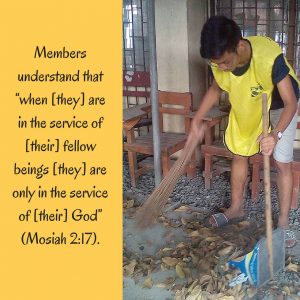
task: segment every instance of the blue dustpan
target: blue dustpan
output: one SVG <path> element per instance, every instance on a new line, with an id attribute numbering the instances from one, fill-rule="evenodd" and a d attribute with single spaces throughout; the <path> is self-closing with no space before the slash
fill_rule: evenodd
<path id="1" fill-rule="evenodd" d="M 247 278 L 249 283 L 257 287 L 261 287 L 271 279 L 269 267 L 269 257 L 268 252 L 267 241 L 265 237 L 258 241 L 253 250 L 249 253 L 237 259 L 228 262 L 229 265 L 240 269 L 242 277 Z M 273 273 L 275 274 L 279 271 L 283 269 L 285 264 L 285 245 L 284 230 L 277 228 L 279 229 L 274 230 L 272 234 L 273 260 Z"/>

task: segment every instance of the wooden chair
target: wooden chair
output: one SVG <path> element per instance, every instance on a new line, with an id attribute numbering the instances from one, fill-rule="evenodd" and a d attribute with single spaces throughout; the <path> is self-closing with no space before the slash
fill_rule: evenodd
<path id="1" fill-rule="evenodd" d="M 257 154 L 250 158 L 250 163 L 252 166 L 251 192 L 251 198 L 257 202 L 259 193 L 261 176 L 261 170 L 263 170 L 263 155 Z M 299 181 L 300 179 L 300 149 L 294 148 L 294 159 L 292 163 L 293 183 L 292 199 L 291 208 L 293 209 L 298 208 Z M 270 161 L 271 167 L 276 167 L 273 158 L 271 157 Z M 297 125 L 297 129 L 300 129 L 300 122 L 298 121 Z M 300 114 L 300 108 L 298 111 L 298 117 Z M 295 139 L 295 142 L 299 142 L 299 139 Z"/>
<path id="2" fill-rule="evenodd" d="M 150 102 L 150 72 L 134 71 L 123 71 L 123 95 L 125 102 L 126 109 L 134 106 Z M 140 128 L 146 126 L 149 133 L 149 127 L 152 123 L 151 118 L 149 113 L 147 115 L 140 119 L 138 123 L 134 127 L 140 135 Z"/>
<path id="3" fill-rule="evenodd" d="M 215 127 L 217 125 L 221 122 L 224 117 L 228 116 L 229 111 L 229 107 L 227 105 L 226 107 L 216 108 L 209 113 L 210 117 L 206 120 L 208 128 L 205 133 L 205 142 L 201 148 L 202 157 L 204 160 L 204 168 L 203 175 L 205 184 L 205 188 L 208 189 L 211 187 L 212 179 L 214 176 L 219 175 L 225 171 L 230 170 L 226 165 L 214 164 L 214 159 L 219 158 L 232 159 L 233 156 L 231 152 L 226 149 L 223 143 L 222 139 L 214 139 Z"/>
<path id="4" fill-rule="evenodd" d="M 192 109 L 192 97 L 191 93 L 182 93 L 174 92 L 158 91 L 158 96 L 160 120 L 161 135 L 160 133 L 162 163 L 163 175 L 166 175 L 171 167 L 170 156 L 184 147 L 190 127 L 190 119 L 184 118 Z M 149 170 L 149 164 L 137 163 L 136 157 L 138 153 L 153 155 L 153 143 L 152 132 L 141 136 L 135 137 L 130 127 L 125 126 L 127 141 L 124 145 L 124 149 L 128 151 L 129 172 L 130 174 L 132 186 L 136 186 L 138 177 L 142 174 Z M 164 115 L 178 115 L 183 117 L 185 128 L 184 133 L 163 132 L 164 124 Z M 190 177 L 196 170 L 192 168 L 188 170 Z M 130 120 L 126 121 L 130 123 Z"/>

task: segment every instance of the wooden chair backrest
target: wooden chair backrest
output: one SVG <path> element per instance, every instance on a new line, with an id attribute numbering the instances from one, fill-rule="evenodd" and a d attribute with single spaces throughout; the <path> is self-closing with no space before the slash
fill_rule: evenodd
<path id="1" fill-rule="evenodd" d="M 148 72 L 136 71 L 123 71 L 123 96 L 128 97 L 135 97 L 136 99 L 136 104 L 140 104 L 139 98 L 143 98 L 143 103 L 148 102 L 150 98 L 150 73 Z M 127 103 L 129 103 L 128 100 Z"/>
<path id="2" fill-rule="evenodd" d="M 160 117 L 160 125 L 161 131 L 163 128 L 163 115 L 166 114 L 184 116 L 190 112 L 192 111 L 192 94 L 188 92 L 183 93 L 179 92 L 159 91 L 158 92 L 158 97 Z M 187 130 L 189 126 L 189 122 L 190 121 L 185 118 L 185 129 Z"/>

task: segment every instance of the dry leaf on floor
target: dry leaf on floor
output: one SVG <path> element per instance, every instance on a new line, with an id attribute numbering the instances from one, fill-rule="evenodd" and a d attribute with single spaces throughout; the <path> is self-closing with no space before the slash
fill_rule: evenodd
<path id="1" fill-rule="evenodd" d="M 201 247 L 201 248 L 205 246 L 207 243 L 205 239 L 200 242 L 199 247 Z M 202 249 L 203 251 L 206 249 Z"/>
<path id="2" fill-rule="evenodd" d="M 225 278 L 229 281 L 233 279 L 233 275 L 229 273 L 225 275 Z"/>
<path id="3" fill-rule="evenodd" d="M 184 248 L 186 245 L 182 242 L 181 242 L 175 246 L 177 247 L 175 248 Z"/>
<path id="4" fill-rule="evenodd" d="M 151 289 L 153 285 L 153 282 L 151 277 L 148 277 L 144 282 L 142 286 L 144 288 L 146 288 Z"/>
<path id="5" fill-rule="evenodd" d="M 174 298 L 174 300 L 184 300 L 184 296 L 183 296 L 181 291 L 176 291 Z"/>
<path id="6" fill-rule="evenodd" d="M 257 288 L 251 287 L 247 289 L 247 294 L 250 298 L 254 297 L 257 293 Z"/>
<path id="7" fill-rule="evenodd" d="M 188 263 L 189 263 L 191 258 L 189 257 L 183 257 L 182 260 L 183 262 Z"/>
<path id="8" fill-rule="evenodd" d="M 229 246 L 225 248 L 219 251 L 218 250 L 218 254 L 219 256 L 223 256 L 227 255 L 233 251 L 234 247 L 233 246 Z"/>
<path id="9" fill-rule="evenodd" d="M 289 286 L 290 293 L 293 294 L 297 294 L 298 290 L 296 292 L 296 290 L 295 286 Z"/>
<path id="10" fill-rule="evenodd" d="M 187 235 L 190 237 L 199 237 L 200 235 L 198 230 L 194 230 L 196 231 L 193 231 Z"/>
<path id="11" fill-rule="evenodd" d="M 184 270 L 183 271 L 186 277 L 190 277 L 191 276 L 191 272 L 190 268 L 186 267 L 182 269 Z"/>
<path id="12" fill-rule="evenodd" d="M 291 294 L 290 288 L 287 286 L 285 286 L 281 289 L 284 291 L 289 295 Z"/>
<path id="13" fill-rule="evenodd" d="M 234 299 L 237 300 L 244 300 L 245 298 L 245 292 L 244 291 L 239 294 L 234 296 Z"/>
<path id="14" fill-rule="evenodd" d="M 223 241 L 222 243 L 228 246 L 235 246 L 235 244 L 229 241 Z"/>
<path id="15" fill-rule="evenodd" d="M 188 221 L 186 219 L 182 218 L 181 217 L 181 222 L 183 225 L 187 225 L 188 223 Z"/>
<path id="16" fill-rule="evenodd" d="M 286 264 L 288 264 L 292 262 L 292 257 L 290 255 L 286 260 Z"/>
<path id="17" fill-rule="evenodd" d="M 137 264 L 136 260 L 132 260 L 128 265 L 124 266 L 124 275 L 127 276 L 132 276 L 134 272 L 134 270 Z"/>
<path id="18" fill-rule="evenodd" d="M 188 297 L 186 297 L 186 300 L 204 300 L 204 298 L 202 294 L 202 291 L 200 286 L 196 286 L 192 291 Z"/>
<path id="19" fill-rule="evenodd" d="M 218 236 L 209 236 L 204 239 L 208 242 L 214 242 L 220 239 L 220 237 Z"/>
<path id="20" fill-rule="evenodd" d="M 188 249 L 183 248 L 179 248 L 178 251 L 178 253 L 181 255 L 179 256 L 186 257 L 190 254 L 189 253 Z"/>
<path id="21" fill-rule="evenodd" d="M 219 298 L 217 299 L 219 300 L 235 300 L 234 296 L 223 296 Z"/>
<path id="22" fill-rule="evenodd" d="M 143 269 L 144 270 L 151 271 L 152 268 L 151 265 L 147 264 L 143 262 L 139 264 L 139 267 Z"/>
<path id="23" fill-rule="evenodd" d="M 198 279 L 194 280 L 188 288 L 187 292 L 190 293 L 195 287 L 198 283 Z"/>
<path id="24" fill-rule="evenodd" d="M 239 294 L 242 288 L 242 284 L 236 284 L 238 285 L 234 286 L 233 290 L 234 288 L 234 291 L 235 294 Z"/>
<path id="25" fill-rule="evenodd" d="M 237 224 L 241 227 L 247 227 L 251 225 L 251 223 L 249 221 L 245 220 L 240 222 Z"/>
<path id="26" fill-rule="evenodd" d="M 210 270 L 210 273 L 213 278 L 217 278 L 218 277 L 217 273 L 213 270 Z"/>
<path id="27" fill-rule="evenodd" d="M 205 274 L 206 275 L 202 275 L 199 282 L 201 286 L 205 283 L 206 283 L 212 279 L 213 278 L 209 275 Z"/>
<path id="28" fill-rule="evenodd" d="M 211 250 L 215 249 L 216 248 L 216 244 L 217 243 L 213 242 L 209 244 L 208 249 Z"/>
<path id="29" fill-rule="evenodd" d="M 233 253 L 228 257 L 228 261 L 231 260 L 235 259 L 239 257 L 240 257 L 240 256 L 243 252 L 243 250 L 239 249 L 241 250 L 235 249 Z"/>
<path id="30" fill-rule="evenodd" d="M 163 263 L 170 267 L 173 267 L 177 265 L 178 261 L 176 258 L 168 257 L 163 257 L 162 260 Z"/>
<path id="31" fill-rule="evenodd" d="M 173 211 L 178 212 L 184 212 L 189 210 L 189 207 L 185 206 L 181 206 Z"/>
<path id="32" fill-rule="evenodd" d="M 227 281 L 224 280 L 224 281 L 221 286 L 220 288 L 220 292 L 225 292 L 227 289 L 227 285 L 228 285 Z"/>
<path id="33" fill-rule="evenodd" d="M 162 271 L 165 271 L 169 269 L 165 266 L 166 265 L 162 263 L 160 266 Z"/>
<path id="34" fill-rule="evenodd" d="M 182 267 L 178 264 L 176 266 L 176 272 L 177 276 L 181 278 L 185 278 L 185 274 Z"/>
<path id="35" fill-rule="evenodd" d="M 134 200 L 128 200 L 126 203 L 126 208 L 132 208 L 134 205 Z"/>
<path id="36" fill-rule="evenodd" d="M 192 261 L 194 265 L 198 264 L 199 260 L 199 257 L 198 257 L 191 252 L 190 251 L 190 256 L 192 259 Z"/>
<path id="37" fill-rule="evenodd" d="M 207 259 L 203 259 L 199 262 L 199 266 L 200 270 L 205 271 L 203 272 L 208 271 L 209 271 L 211 266 L 210 265 L 210 261 L 207 260 Z"/>
<path id="38" fill-rule="evenodd" d="M 285 268 L 288 270 L 294 272 L 298 272 L 298 265 L 292 263 L 288 263 L 290 264 Z"/>
<path id="39" fill-rule="evenodd" d="M 218 264 L 217 268 L 218 266 L 219 269 L 219 273 L 220 271 L 223 275 L 223 273 L 229 271 L 229 265 L 226 263 L 222 264 Z"/>
<path id="40" fill-rule="evenodd" d="M 206 291 L 210 293 L 212 293 L 214 291 L 214 287 L 212 281 L 210 281 L 206 287 Z"/>
<path id="41" fill-rule="evenodd" d="M 210 234 L 212 233 L 212 229 L 205 227 L 201 227 L 203 228 L 199 228 L 199 232 L 201 235 Z"/>
<path id="42" fill-rule="evenodd" d="M 220 291 L 221 291 L 223 283 L 222 280 L 218 280 L 217 283 L 217 290 Z"/>
<path id="43" fill-rule="evenodd" d="M 172 248 L 164 248 L 160 250 L 163 252 L 171 251 L 174 249 Z"/>

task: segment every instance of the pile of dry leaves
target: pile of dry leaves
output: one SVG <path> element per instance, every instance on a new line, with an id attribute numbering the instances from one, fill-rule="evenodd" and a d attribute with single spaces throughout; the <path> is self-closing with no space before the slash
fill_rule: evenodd
<path id="1" fill-rule="evenodd" d="M 181 227 L 186 236 L 185 242 L 180 242 L 173 247 L 165 247 L 152 256 L 144 257 L 139 256 L 124 247 L 123 264 L 124 276 L 131 277 L 137 282 L 143 277 L 143 288 L 150 289 L 154 286 L 173 291 L 175 300 L 191 300 L 218 299 L 222 300 L 255 299 L 262 299 L 262 295 L 273 295 L 275 299 L 286 299 L 286 294 L 292 299 L 300 299 L 300 287 L 299 283 L 285 280 L 280 282 L 274 280 L 262 288 L 258 289 L 245 283 L 230 287 L 229 283 L 237 276 L 238 271 L 228 267 L 227 262 L 251 251 L 259 238 L 264 234 L 264 228 L 248 221 L 244 221 L 227 226 L 223 230 L 207 228 L 200 224 L 197 215 L 202 213 L 190 214 L 191 218 L 183 217 L 184 213 L 193 209 L 187 206 L 182 206 L 173 211 L 177 216 L 177 222 L 165 215 L 160 217 L 158 221 L 165 227 Z M 154 282 L 152 275 L 156 272 L 171 269 L 175 271 L 173 276 L 167 278 L 162 282 Z M 287 257 L 285 273 L 293 272 L 298 273 L 300 268 L 293 257 Z M 135 212 L 134 200 L 128 198 L 124 203 L 124 213 L 129 217 L 133 217 Z"/>

